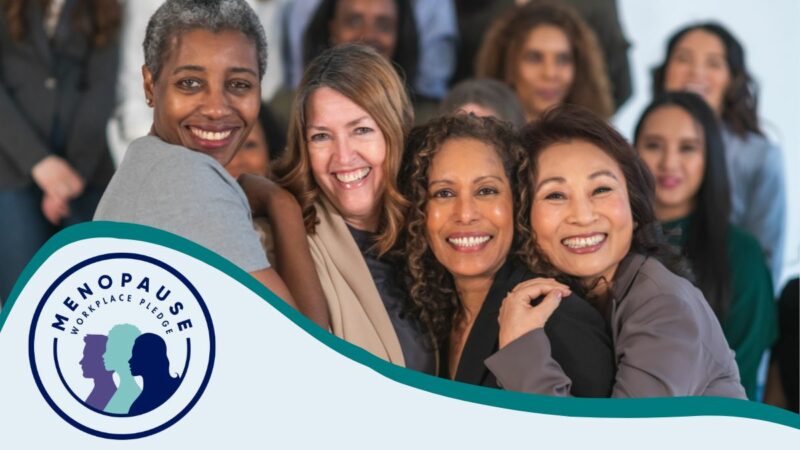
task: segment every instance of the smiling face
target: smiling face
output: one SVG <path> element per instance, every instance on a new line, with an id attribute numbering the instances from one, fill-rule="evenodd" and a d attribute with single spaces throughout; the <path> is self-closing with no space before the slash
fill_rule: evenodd
<path id="1" fill-rule="evenodd" d="M 346 222 L 355 228 L 368 231 L 376 231 L 384 189 L 384 162 L 386 158 L 386 141 L 383 133 L 369 113 L 339 92 L 327 87 L 321 87 L 313 92 L 307 101 L 306 141 L 313 177 L 323 194 L 336 208 Z"/>
<path id="2" fill-rule="evenodd" d="M 209 155 L 223 165 L 228 163 L 247 137 L 252 126 L 257 120 L 260 103 L 260 83 L 256 45 L 242 32 L 222 31 L 217 34 L 200 28 L 183 33 L 175 39 L 156 81 L 147 68 L 143 68 L 146 97 L 153 100 L 154 110 L 153 132 L 167 143 L 178 145 Z"/>
<path id="3" fill-rule="evenodd" d="M 539 25 L 530 31 L 519 55 L 516 78 L 513 82 L 516 93 L 525 109 L 529 119 L 536 117 L 549 107 L 563 102 L 569 93 L 575 77 L 575 68 L 570 41 L 562 29 L 553 25 Z"/>
<path id="4" fill-rule="evenodd" d="M 699 94 L 717 114 L 721 112 L 724 96 L 730 82 L 731 75 L 727 64 L 725 47 L 721 39 L 712 33 L 701 29 L 697 29 L 687 32 L 677 43 L 668 61 L 665 73 L 664 88 L 669 91 L 690 91 Z"/>
<path id="5" fill-rule="evenodd" d="M 537 172 L 533 186 L 534 196 L 531 212 L 531 222 L 537 246 L 553 266 L 561 272 L 580 278 L 585 285 L 590 286 L 600 277 L 611 283 L 619 263 L 630 250 L 633 233 L 633 219 L 624 176 L 617 162 L 599 148 L 585 141 L 576 140 L 550 146 L 539 155 L 537 162 Z"/>
<path id="6" fill-rule="evenodd" d="M 507 258 L 513 238 L 513 203 L 510 183 L 505 173 L 501 159 L 495 150 L 487 144 L 475 139 L 454 138 L 444 142 L 432 161 L 428 173 L 428 198 L 426 206 L 426 221 L 427 238 L 434 256 L 452 274 L 456 281 L 467 278 L 493 278 Z"/>
<path id="7" fill-rule="evenodd" d="M 656 179 L 656 196 L 654 205 L 657 218 L 661 221 L 672 220 L 688 216 L 694 208 L 694 200 L 703 181 L 705 166 L 705 145 L 702 131 L 689 113 L 677 106 L 665 106 L 654 111 L 645 119 L 637 141 L 637 151 Z"/>
<path id="8" fill-rule="evenodd" d="M 372 47 L 387 60 L 391 60 L 394 54 L 397 40 L 398 14 L 396 2 L 392 0 L 339 0 L 336 6 L 334 16 L 330 23 L 331 44 L 336 45 L 346 43 L 361 42 Z"/>

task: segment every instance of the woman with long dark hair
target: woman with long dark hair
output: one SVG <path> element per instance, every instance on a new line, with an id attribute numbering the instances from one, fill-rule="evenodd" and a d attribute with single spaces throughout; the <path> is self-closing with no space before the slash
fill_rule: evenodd
<path id="1" fill-rule="evenodd" d="M 116 0 L 85 0 L 63 1 L 39 0 L 1 0 L 0 5 L 0 161 L 0 210 L 5 211 L 0 217 L 0 255 L 0 299 L 7 297 L 17 277 L 38 248 L 62 227 L 91 219 L 100 197 L 114 170 L 105 135 L 106 124 L 112 113 L 119 56 L 118 35 L 120 24 L 120 6 Z"/>
<path id="2" fill-rule="evenodd" d="M 738 40 L 722 25 L 711 22 L 690 25 L 679 30 L 669 39 L 664 62 L 653 71 L 653 85 L 654 97 L 666 91 L 691 91 L 700 95 L 712 109 L 720 122 L 720 130 L 725 149 L 731 201 L 730 221 L 752 233 L 758 240 L 768 262 L 774 283 L 780 280 L 783 260 L 786 220 L 786 193 L 781 150 L 765 137 L 757 113 L 757 85 L 746 68 L 744 49 Z"/>
<path id="3" fill-rule="evenodd" d="M 635 131 L 635 148 L 654 176 L 656 183 L 654 210 L 668 238 L 679 247 L 690 262 L 699 287 L 720 321 L 728 343 L 735 352 L 743 385 L 750 399 L 755 399 L 757 371 L 763 353 L 777 337 L 777 328 L 770 275 L 757 241 L 746 231 L 730 223 L 730 196 L 723 143 L 713 111 L 698 95 L 687 92 L 670 92 L 657 97 L 643 112 Z"/>

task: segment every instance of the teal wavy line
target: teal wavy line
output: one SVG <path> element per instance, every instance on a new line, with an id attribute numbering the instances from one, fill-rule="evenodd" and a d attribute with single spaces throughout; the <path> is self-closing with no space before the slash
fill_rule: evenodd
<path id="1" fill-rule="evenodd" d="M 61 248 L 73 242 L 93 238 L 117 238 L 144 241 L 177 250 L 207 263 L 241 283 L 307 332 L 332 349 L 394 381 L 438 395 L 491 406 L 543 414 L 577 417 L 610 418 L 640 418 L 714 416 L 738 417 L 760 420 L 800 429 L 800 415 L 769 405 L 743 400 L 709 397 L 691 397 L 636 399 L 598 399 L 562 398 L 498 390 L 442 379 L 391 364 L 358 347 L 330 334 L 290 307 L 248 274 L 218 254 L 179 236 L 160 230 L 140 225 L 106 222 L 90 222 L 69 227 L 51 238 L 35 255 L 18 279 L 0 316 L 0 333 L 22 289 L 47 258 Z"/>

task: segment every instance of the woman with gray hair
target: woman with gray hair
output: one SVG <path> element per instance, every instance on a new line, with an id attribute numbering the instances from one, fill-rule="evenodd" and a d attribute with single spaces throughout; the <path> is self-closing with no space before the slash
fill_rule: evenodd
<path id="1" fill-rule="evenodd" d="M 470 79 L 459 82 L 446 96 L 441 103 L 440 111 L 443 115 L 461 112 L 473 114 L 480 117 L 494 117 L 512 124 L 514 128 L 519 129 L 525 124 L 525 116 L 521 104 L 513 91 L 503 83 L 497 80 L 485 78 L 486 79 Z"/>
<path id="2" fill-rule="evenodd" d="M 136 140 L 131 145 L 103 197 L 95 215 L 95 220 L 130 222 L 159 228 L 187 238 L 218 253 L 249 273 L 292 305 L 292 297 L 303 297 L 314 288 L 307 281 L 287 285 L 266 259 L 253 226 L 248 200 L 236 181 L 223 169 L 242 145 L 257 120 L 260 106 L 260 81 L 266 69 L 267 47 L 263 29 L 256 14 L 244 0 L 167 0 L 153 15 L 148 24 L 144 42 L 145 64 L 142 69 L 146 102 L 153 110 L 153 124 L 149 135 Z M 294 252 L 281 252 L 292 260 L 276 262 L 282 273 L 293 271 L 304 274 L 314 270 L 304 237 L 294 241 L 290 237 L 279 244 L 293 246 Z M 300 209 L 289 195 L 269 200 L 280 203 L 281 210 Z M 272 226 L 303 226 L 284 220 Z"/>

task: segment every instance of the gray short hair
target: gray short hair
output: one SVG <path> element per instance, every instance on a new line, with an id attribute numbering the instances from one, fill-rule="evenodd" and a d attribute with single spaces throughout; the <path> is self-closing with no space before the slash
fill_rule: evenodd
<path id="1" fill-rule="evenodd" d="M 267 44 L 264 30 L 258 17 L 245 0 L 167 0 L 158 9 L 149 20 L 143 44 L 146 66 L 155 80 L 160 73 L 166 54 L 171 50 L 169 47 L 171 38 L 193 29 L 204 29 L 215 33 L 227 30 L 240 31 L 255 42 L 259 68 L 259 77 L 262 78 L 266 70 L 267 58 Z"/>

